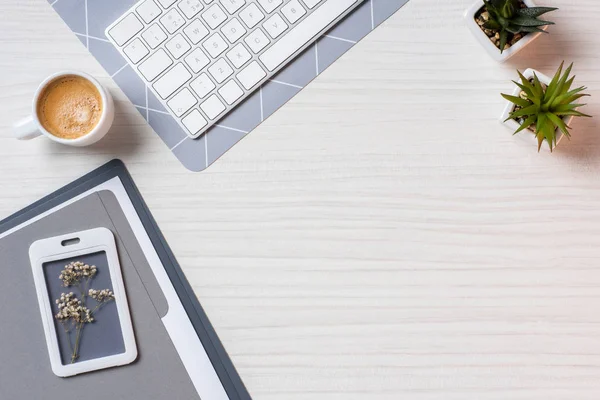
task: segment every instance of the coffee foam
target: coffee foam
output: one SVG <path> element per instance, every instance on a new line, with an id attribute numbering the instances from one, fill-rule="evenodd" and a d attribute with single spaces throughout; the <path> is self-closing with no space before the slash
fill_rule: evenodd
<path id="1" fill-rule="evenodd" d="M 98 123 L 102 115 L 102 98 L 96 87 L 85 78 L 74 75 L 69 75 L 58 79 L 47 85 L 39 99 L 37 109 L 40 122 L 44 128 L 54 136 L 64 139 L 74 139 L 84 136 L 93 130 Z"/>

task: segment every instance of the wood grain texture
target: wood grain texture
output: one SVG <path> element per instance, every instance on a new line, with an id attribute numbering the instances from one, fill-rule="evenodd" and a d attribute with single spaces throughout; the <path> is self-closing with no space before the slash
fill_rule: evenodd
<path id="1" fill-rule="evenodd" d="M 3 0 L 0 10 L 0 217 L 11 213 L 116 156 L 125 161 L 255 400 L 399 400 L 597 399 L 600 388 L 600 148 L 598 137 L 600 114 L 600 4 L 595 0 L 544 0 L 545 5 L 562 8 L 551 16 L 558 24 L 527 51 L 503 66 L 491 61 L 464 25 L 462 13 L 471 0 L 414 0 L 354 48 L 266 122 L 202 174 L 192 174 L 183 169 L 99 65 L 43 0 Z M 117 120 L 109 138 L 89 149 L 58 147 L 42 139 L 27 143 L 11 139 L 10 124 L 29 110 L 32 91 L 44 76 L 63 68 L 77 68 L 92 73 L 113 90 L 117 101 Z M 511 90 L 516 68 L 533 67 L 550 74 L 562 60 L 574 61 L 578 83 L 587 85 L 592 96 L 586 110 L 597 118 L 575 122 L 573 138 L 552 155 L 541 153 L 497 123 L 504 104 L 499 92 Z"/>

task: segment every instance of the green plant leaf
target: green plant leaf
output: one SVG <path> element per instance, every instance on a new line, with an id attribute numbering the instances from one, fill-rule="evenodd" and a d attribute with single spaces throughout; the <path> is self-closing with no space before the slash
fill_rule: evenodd
<path id="1" fill-rule="evenodd" d="M 495 11 L 492 7 L 488 6 L 487 9 L 489 16 L 489 20 L 492 20 L 499 24 L 498 21 L 499 16 L 496 10 Z"/>
<path id="2" fill-rule="evenodd" d="M 518 70 L 517 71 L 517 72 L 521 80 L 523 85 L 532 88 L 532 85 L 530 81 Z"/>
<path id="3" fill-rule="evenodd" d="M 552 111 L 555 115 L 560 115 L 567 116 L 569 115 L 587 117 L 592 117 L 592 116 L 581 112 L 577 110 L 579 108 L 587 105 L 588 104 L 572 103 L 567 104 L 562 104 L 554 108 Z M 580 96 L 588 96 L 586 95 L 577 95 Z"/>
<path id="4" fill-rule="evenodd" d="M 533 17 L 538 17 L 552 11 L 558 10 L 558 8 L 550 7 L 528 7 L 530 8 L 525 8 L 519 9 L 516 13 L 522 16 Z"/>
<path id="5" fill-rule="evenodd" d="M 537 115 L 533 115 L 529 116 L 513 134 L 513 135 L 518 133 L 528 128 L 533 124 L 535 123 L 537 119 Z"/>
<path id="6" fill-rule="evenodd" d="M 518 16 L 511 19 L 510 20 L 511 24 L 517 25 L 525 27 L 536 27 L 550 25 L 554 25 L 554 22 L 541 20 L 534 18 L 527 17 L 523 16 Z"/>
<path id="7" fill-rule="evenodd" d="M 489 13 L 490 9 L 492 10 L 495 10 L 496 8 L 494 1 L 484 0 L 483 1 L 485 6 L 488 10 Z"/>
<path id="8" fill-rule="evenodd" d="M 563 103 L 572 103 L 584 97 L 588 97 L 591 95 L 587 94 L 585 94 L 579 93 L 581 94 L 574 95 L 566 99 L 567 100 Z"/>
<path id="9" fill-rule="evenodd" d="M 520 27 L 515 25 L 509 24 L 506 28 L 507 31 L 513 34 L 517 34 L 517 33 L 521 32 L 521 31 Z"/>
<path id="10" fill-rule="evenodd" d="M 533 88 L 534 98 L 532 98 L 532 101 L 537 104 L 540 105 L 541 100 L 543 96 L 544 92 L 543 88 L 540 81 L 535 72 L 534 71 L 533 78 Z"/>
<path id="11" fill-rule="evenodd" d="M 552 151 L 554 146 L 556 146 L 557 142 L 557 133 L 556 135 L 557 130 L 555 126 L 550 119 L 547 119 L 544 129 L 545 131 L 544 133 L 547 140 L 549 144 L 552 143 L 550 147 L 551 153 Z"/>
<path id="12" fill-rule="evenodd" d="M 560 95 L 564 93 L 563 91 L 573 66 L 572 62 L 571 65 L 567 68 L 562 76 L 558 82 L 556 88 L 556 92 L 559 96 Z"/>
<path id="13" fill-rule="evenodd" d="M 521 32 L 532 33 L 538 32 L 541 33 L 548 33 L 548 32 L 544 30 L 537 27 L 521 27 L 520 30 Z"/>
<path id="14" fill-rule="evenodd" d="M 580 88 L 570 91 L 569 90 L 573 82 L 573 79 L 569 79 L 564 85 L 561 91 L 556 90 L 556 92 L 551 97 L 547 99 L 547 103 L 549 103 L 551 108 L 555 107 L 562 104 L 567 104 L 572 102 L 580 98 L 589 95 L 583 94 L 576 94 L 585 89 L 587 88 Z M 575 91 L 576 90 L 580 91 L 579 92 Z"/>
<path id="15" fill-rule="evenodd" d="M 531 105 L 531 103 L 529 100 L 523 99 L 519 97 L 513 96 L 511 95 L 501 94 L 503 98 L 504 98 L 512 103 L 517 105 L 521 107 L 527 107 Z"/>
<path id="16" fill-rule="evenodd" d="M 501 25 L 497 22 L 494 20 L 490 19 L 484 23 L 483 27 L 486 29 L 494 30 L 495 31 L 501 29 Z"/>
<path id="17" fill-rule="evenodd" d="M 545 114 L 540 114 L 536 122 L 536 134 L 538 141 L 538 152 L 540 151 L 541 147 L 542 144 L 545 137 L 544 133 L 542 129 L 544 123 L 547 118 L 546 116 L 545 118 Z"/>
<path id="18" fill-rule="evenodd" d="M 523 84 L 521 85 L 516 84 L 524 90 L 525 90 L 528 95 L 528 98 L 535 104 L 540 105 L 541 103 L 539 96 L 537 96 L 535 87 L 533 83 L 528 79 L 519 71 L 517 70 L 519 76 Z"/>
<path id="19" fill-rule="evenodd" d="M 534 114 L 537 114 L 538 110 L 538 106 L 534 104 L 533 104 L 529 106 L 513 112 L 511 112 L 509 117 L 507 120 L 513 119 Z"/>
<path id="20" fill-rule="evenodd" d="M 564 60 L 559 67 L 559 68 L 552 79 L 546 90 L 546 98 L 550 99 L 551 98 L 555 95 L 559 80 L 562 74 L 562 72 L 564 65 Z"/>
<path id="21" fill-rule="evenodd" d="M 577 108 L 586 105 L 584 104 L 570 103 L 568 104 L 562 104 L 557 106 L 552 109 L 552 112 L 560 112 L 571 111 L 577 109 Z"/>
<path id="22" fill-rule="evenodd" d="M 537 129 L 538 133 L 538 146 L 539 144 L 538 151 L 539 151 L 541 147 L 540 136 L 541 134 L 542 143 L 544 138 L 548 143 L 550 147 L 550 151 L 553 152 L 553 146 L 556 142 L 556 134 L 555 136 L 556 129 L 553 123 L 548 119 L 547 114 L 539 114 L 537 124 L 538 125 Z"/>
<path id="23" fill-rule="evenodd" d="M 581 86 L 580 88 L 574 89 L 568 92 L 558 96 L 554 99 L 550 105 L 551 108 L 557 107 L 558 105 L 571 103 L 583 97 L 590 96 L 587 94 L 580 93 L 587 88 Z"/>
<path id="24" fill-rule="evenodd" d="M 556 106 L 555 103 L 553 103 L 551 108 L 554 109 L 554 108 L 564 104 L 569 104 L 580 99 L 584 97 L 588 97 L 591 95 L 587 94 L 579 93 L 580 94 L 570 95 L 572 96 L 565 95 L 564 100 L 559 102 L 558 100 L 563 100 L 559 97 L 556 102 Z"/>
<path id="25" fill-rule="evenodd" d="M 500 46 L 500 52 L 503 53 L 505 47 L 508 41 L 508 33 L 506 30 L 502 30 L 500 33 L 500 43 L 499 48 Z"/>
<path id="26" fill-rule="evenodd" d="M 544 136 L 543 132 L 539 131 L 536 127 L 536 137 L 538 141 L 538 153 L 541 149 L 541 146 L 543 142 L 545 137 Z"/>
<path id="27" fill-rule="evenodd" d="M 532 97 L 533 96 L 533 92 L 532 92 L 531 88 L 525 86 L 513 80 L 512 82 L 516 85 L 523 91 L 527 94 L 528 97 Z"/>
<path id="28" fill-rule="evenodd" d="M 569 129 L 564 121 L 559 117 L 551 113 L 546 114 L 549 120 L 557 127 L 568 137 L 570 137 Z"/>
<path id="29" fill-rule="evenodd" d="M 591 118 L 592 116 L 581 112 L 572 110 L 573 111 L 555 112 L 554 113 L 555 115 L 562 116 L 570 116 L 583 117 L 587 117 Z"/>
<path id="30" fill-rule="evenodd" d="M 509 19 L 514 16 L 515 10 L 515 5 L 512 1 L 508 0 L 510 1 L 505 1 L 505 2 L 500 12 L 501 16 L 507 19 Z"/>
<path id="31" fill-rule="evenodd" d="M 572 76 L 565 84 L 564 88 L 562 89 L 566 92 L 568 92 L 571 88 L 575 78 L 575 76 Z"/>
<path id="32" fill-rule="evenodd" d="M 504 28 L 509 25 L 509 20 L 508 20 L 500 15 L 497 15 L 496 20 L 501 26 L 503 28 Z"/>

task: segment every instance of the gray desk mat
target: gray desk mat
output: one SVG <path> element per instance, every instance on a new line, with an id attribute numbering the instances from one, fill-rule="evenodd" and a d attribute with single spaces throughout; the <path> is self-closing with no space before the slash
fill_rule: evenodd
<path id="1" fill-rule="evenodd" d="M 106 38 L 104 32 L 107 27 L 138 1 L 136 0 L 48 0 L 55 10 L 111 76 L 168 147 L 186 168 L 193 171 L 202 171 L 214 162 L 263 121 L 282 106 L 355 44 L 402 7 L 409 0 L 367 0 L 289 65 L 205 134 L 197 139 L 190 139 L 120 54 Z"/>
<path id="2" fill-rule="evenodd" d="M 0 366 L 1 399 L 37 399 L 60 400 L 77 396 L 91 400 L 118 399 L 158 399 L 191 400 L 199 398 L 187 373 L 160 319 L 168 310 L 168 305 L 118 202 L 111 192 L 98 192 L 78 201 L 0 240 L 0 255 L 3 277 L 0 281 L 0 288 L 4 301 L 0 302 L 0 314 L 2 321 L 0 332 L 0 351 L 3 361 Z M 102 370 L 67 378 L 61 378 L 54 375 L 51 369 L 28 254 L 29 247 L 36 240 L 93 228 L 105 227 L 114 232 L 128 298 L 139 356 L 135 362 L 126 366 Z"/>

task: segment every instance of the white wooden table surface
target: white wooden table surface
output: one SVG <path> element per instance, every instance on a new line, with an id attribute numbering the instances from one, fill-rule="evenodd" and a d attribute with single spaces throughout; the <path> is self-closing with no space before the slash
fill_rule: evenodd
<path id="1" fill-rule="evenodd" d="M 494 63 L 465 28 L 461 14 L 471 0 L 414 0 L 331 67 L 300 94 L 204 173 L 190 174 L 175 159 L 99 65 L 44 0 L 2 0 L 0 12 L 0 217 L 5 217 L 114 157 L 123 158 L 255 400 L 414 399 L 420 400 L 599 399 L 600 381 L 600 4 L 597 0 L 545 0 L 545 4 L 562 8 L 551 16 L 558 24 L 525 53 L 504 66 Z M 11 138 L 11 122 L 29 113 L 32 91 L 46 75 L 70 67 L 91 72 L 112 89 L 117 101 L 117 121 L 108 139 L 86 150 L 61 147 L 42 139 L 22 143 Z M 562 60 L 574 61 L 577 83 L 587 85 L 592 96 L 587 111 L 597 118 L 574 123 L 573 138 L 552 155 L 540 152 L 512 135 L 496 121 L 504 104 L 499 92 L 511 90 L 516 68 L 534 67 L 550 75 Z"/>

